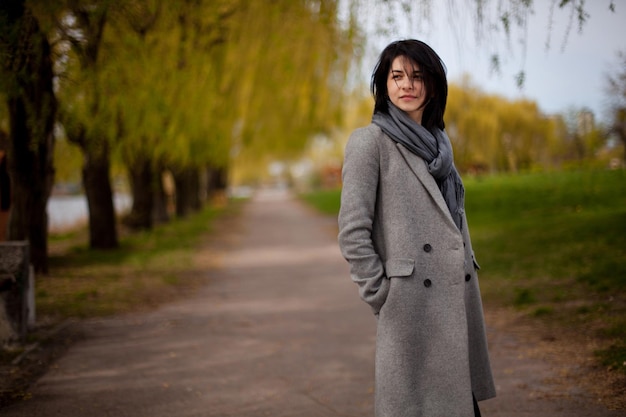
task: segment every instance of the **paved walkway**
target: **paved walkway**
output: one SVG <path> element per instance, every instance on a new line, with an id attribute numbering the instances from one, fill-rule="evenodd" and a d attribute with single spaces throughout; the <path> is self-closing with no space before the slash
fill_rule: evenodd
<path id="1" fill-rule="evenodd" d="M 373 366 L 375 321 L 368 307 L 358 299 L 356 288 L 349 280 L 347 265 L 338 251 L 334 221 L 320 216 L 285 194 L 260 193 L 245 209 L 242 216 L 206 250 L 206 257 L 219 260 L 220 268 L 207 268 L 207 285 L 190 298 L 165 306 L 154 312 L 87 322 L 85 326 L 86 339 L 78 342 L 33 388 L 31 398 L 0 411 L 4 417 L 26 416 L 205 417 L 296 417 L 373 416 Z M 549 395 L 549 388 L 542 382 L 549 373 L 549 366 L 526 359 L 520 362 L 516 342 L 508 334 L 489 335 L 500 397 L 481 403 L 484 416 L 517 417 L 583 417 L 618 416 L 598 406 Z"/>

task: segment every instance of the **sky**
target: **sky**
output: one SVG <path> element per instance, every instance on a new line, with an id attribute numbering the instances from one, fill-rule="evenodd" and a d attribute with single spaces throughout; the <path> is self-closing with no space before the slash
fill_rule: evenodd
<path id="1" fill-rule="evenodd" d="M 446 65 L 450 82 L 460 81 L 464 75 L 470 75 L 473 84 L 485 92 L 501 95 L 511 99 L 524 98 L 536 101 L 542 111 L 548 114 L 563 113 L 582 108 L 593 110 L 596 119 L 602 121 L 608 119 L 606 84 L 607 74 L 618 69 L 617 51 L 626 51 L 626 0 L 614 0 L 615 12 L 609 10 L 610 0 L 593 0 L 584 2 L 589 16 L 580 33 L 576 19 L 568 33 L 569 11 L 555 8 L 550 31 L 550 7 L 555 0 L 535 0 L 526 33 L 519 31 L 513 33 L 507 45 L 504 35 L 495 35 L 487 31 L 483 32 L 483 36 L 477 37 L 472 2 L 432 0 L 428 19 L 423 18 L 424 10 L 415 10 L 409 14 L 402 10 L 390 11 L 394 15 L 392 21 L 382 18 L 380 13 L 372 13 L 368 23 L 369 27 L 383 28 L 388 33 L 376 35 L 371 47 L 379 52 L 391 41 L 404 38 L 417 38 L 429 44 L 440 56 Z M 490 58 L 495 51 L 500 58 L 501 68 L 499 74 L 491 71 Z M 525 72 L 525 82 L 521 91 L 514 78 L 521 71 Z M 364 65 L 373 68 L 377 55 L 366 56 Z M 522 46 L 519 39 L 524 37 L 527 41 L 526 51 Z M 549 38 L 550 48 L 545 47 Z"/>

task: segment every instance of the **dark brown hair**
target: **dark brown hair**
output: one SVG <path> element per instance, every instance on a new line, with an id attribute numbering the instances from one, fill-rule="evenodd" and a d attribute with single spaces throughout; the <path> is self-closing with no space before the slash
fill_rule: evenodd
<path id="1" fill-rule="evenodd" d="M 387 82 L 392 63 L 399 56 L 405 57 L 413 63 L 418 65 L 423 75 L 427 98 L 422 119 L 422 125 L 429 130 L 435 128 L 444 129 L 445 125 L 443 118 L 445 111 L 448 89 L 445 65 L 433 49 L 423 42 L 418 40 L 409 39 L 396 41 L 388 45 L 381 53 L 372 75 L 370 88 L 375 100 L 374 112 L 388 113 L 388 99 Z"/>

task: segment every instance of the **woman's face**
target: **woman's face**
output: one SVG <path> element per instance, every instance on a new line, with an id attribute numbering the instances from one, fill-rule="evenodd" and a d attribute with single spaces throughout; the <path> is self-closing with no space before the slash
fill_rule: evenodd
<path id="1" fill-rule="evenodd" d="M 427 96 L 425 89 L 422 73 L 418 65 L 403 56 L 398 56 L 393 61 L 388 75 L 387 86 L 387 90 L 389 98 L 394 105 L 405 112 L 415 121 L 421 125 L 424 104 Z"/>

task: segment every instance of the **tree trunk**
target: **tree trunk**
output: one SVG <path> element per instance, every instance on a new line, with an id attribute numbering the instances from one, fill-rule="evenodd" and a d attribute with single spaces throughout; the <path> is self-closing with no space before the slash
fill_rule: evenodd
<path id="1" fill-rule="evenodd" d="M 115 213 L 113 201 L 113 194 L 109 175 L 110 169 L 109 151 L 108 146 L 105 141 L 100 150 L 96 152 L 83 149 L 85 158 L 85 163 L 83 167 L 83 183 L 85 190 L 88 204 L 89 216 L 90 247 L 93 249 L 109 249 L 118 247 L 118 240 Z"/>
<path id="2" fill-rule="evenodd" d="M 168 209 L 169 197 L 164 184 L 164 169 L 158 169 L 155 175 L 155 181 L 153 182 L 154 188 L 153 220 L 157 223 L 165 223 L 169 221 L 169 213 Z"/>
<path id="3" fill-rule="evenodd" d="M 71 121 L 72 114 L 62 114 L 60 118 L 65 127 L 68 140 L 76 144 L 81 148 L 84 159 L 82 174 L 89 212 L 89 243 L 91 249 L 109 249 L 118 247 L 118 239 L 112 189 L 110 177 L 110 145 L 107 138 L 103 138 L 98 132 L 79 119 Z M 108 13 L 111 2 L 89 2 L 75 1 L 68 3 L 67 7 L 75 21 L 74 29 L 67 31 L 61 35 L 69 42 L 79 59 L 80 69 L 91 83 L 89 87 L 94 95 L 85 104 L 88 110 L 87 115 L 97 121 L 99 112 L 106 97 L 101 93 L 97 75 L 98 69 L 98 57 Z"/>
<path id="4" fill-rule="evenodd" d="M 187 167 L 177 170 L 173 173 L 176 191 L 176 213 L 177 217 L 185 217 L 192 211 L 199 210 L 201 206 L 199 195 L 199 174 L 196 168 Z"/>
<path id="5" fill-rule="evenodd" d="M 9 151 L 9 168 L 12 194 L 8 232 L 8 240 L 28 240 L 30 245 L 30 252 L 31 262 L 37 272 L 48 273 L 47 250 L 48 221 L 47 212 L 47 204 L 53 181 L 52 155 L 53 139 L 50 132 L 48 140 L 32 149 L 30 144 L 36 141 L 32 132 L 26 125 L 25 107 L 23 101 L 19 99 L 15 100 L 9 99 L 9 108 L 12 134 Z"/>
<path id="6" fill-rule="evenodd" d="M 209 199 L 213 197 L 217 194 L 225 192 L 227 187 L 227 168 L 223 167 L 208 166 L 207 169 L 207 195 Z"/>
<path id="7" fill-rule="evenodd" d="M 137 230 L 147 230 L 152 228 L 152 218 L 154 197 L 153 199 L 154 189 L 153 184 L 155 181 L 151 160 L 146 157 L 137 156 L 133 162 L 128 164 L 128 169 L 133 202 L 131 211 L 125 223 L 130 227 Z"/>
<path id="8" fill-rule="evenodd" d="M 200 211 L 202 207 L 201 190 L 200 183 L 201 185 L 200 176 L 200 170 L 196 168 L 190 168 L 189 177 L 189 186 L 190 190 L 189 199 L 189 205 L 192 211 Z"/>
<path id="9" fill-rule="evenodd" d="M 8 59 L 1 63 L 2 76 L 6 77 L 4 86 L 8 86 L 6 93 L 9 113 L 8 169 L 11 180 L 11 212 L 9 221 L 7 239 L 12 240 L 29 240 L 31 261 L 36 271 L 47 273 L 48 268 L 47 255 L 47 236 L 48 232 L 47 203 L 52 187 L 54 173 L 52 160 L 54 145 L 53 129 L 57 107 L 53 87 L 53 76 L 50 46 L 46 37 L 41 31 L 38 22 L 22 2 L 1 2 L 0 13 L 5 16 L 0 35 L 4 42 L 0 47 L 8 49 L 7 54 Z"/>

